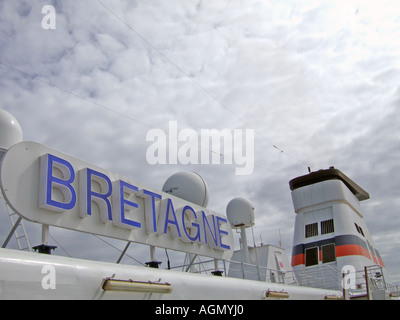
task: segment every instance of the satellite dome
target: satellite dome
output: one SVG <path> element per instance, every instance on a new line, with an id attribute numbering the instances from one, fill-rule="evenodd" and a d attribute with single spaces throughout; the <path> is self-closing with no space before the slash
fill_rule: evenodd
<path id="1" fill-rule="evenodd" d="M 254 208 L 252 204 L 248 199 L 238 197 L 231 200 L 228 204 L 226 210 L 227 218 L 231 224 L 232 228 L 249 227 L 254 226 L 255 222 Z"/>
<path id="2" fill-rule="evenodd" d="M 0 150 L 8 150 L 12 146 L 22 141 L 23 139 L 23 134 L 22 129 L 19 123 L 13 115 L 4 110 L 0 109 Z"/>
<path id="3" fill-rule="evenodd" d="M 162 188 L 162 191 L 170 194 L 203 207 L 207 206 L 209 200 L 209 196 L 208 187 L 206 183 L 200 175 L 194 172 L 185 171 L 174 174 L 167 179 Z"/>

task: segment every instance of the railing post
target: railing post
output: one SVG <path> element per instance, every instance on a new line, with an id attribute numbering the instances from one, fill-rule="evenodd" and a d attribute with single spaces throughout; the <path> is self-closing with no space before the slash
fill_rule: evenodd
<path id="1" fill-rule="evenodd" d="M 366 289 L 367 299 L 370 300 L 370 296 L 369 281 L 368 270 L 366 265 L 364 268 L 365 279 L 366 281 Z"/>

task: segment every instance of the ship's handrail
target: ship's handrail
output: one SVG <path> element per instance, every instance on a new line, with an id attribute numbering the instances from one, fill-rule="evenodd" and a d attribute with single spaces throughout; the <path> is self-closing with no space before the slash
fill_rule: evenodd
<path id="1" fill-rule="evenodd" d="M 244 263 L 239 261 L 228 260 L 220 261 L 219 265 L 214 259 L 207 259 L 202 262 L 198 256 L 199 261 L 181 264 L 170 269 L 180 269 L 185 272 L 205 274 L 213 274 L 216 270 L 216 265 L 223 268 L 221 275 L 227 277 L 232 277 L 229 273 L 235 273 L 237 278 L 249 279 L 281 284 L 294 285 L 316 288 L 338 290 L 342 290 L 342 277 L 338 268 L 333 265 L 326 264 L 323 268 L 311 267 L 301 271 L 295 270 L 284 271 L 248 263 Z M 354 287 L 348 290 L 347 294 L 351 297 L 367 297 L 367 293 L 366 273 L 368 277 L 368 286 L 369 294 L 372 298 L 374 292 L 385 291 L 389 297 L 400 297 L 400 285 L 395 285 L 385 282 L 382 272 L 380 276 L 381 266 L 369 266 L 364 270 L 356 271 L 355 276 Z"/>
<path id="2" fill-rule="evenodd" d="M 222 262 L 223 266 L 222 275 L 226 277 L 232 277 L 270 282 L 275 283 L 283 283 L 291 285 L 296 285 L 298 284 L 293 270 L 285 271 L 266 267 L 253 264 L 230 260 L 223 260 Z M 183 271 L 194 273 L 202 273 L 211 274 L 216 271 L 214 258 L 207 260 L 189 263 L 185 263 L 177 266 L 171 267 L 171 269 L 180 269 Z M 233 272 L 238 276 L 232 276 L 228 274 Z"/>
<path id="3" fill-rule="evenodd" d="M 388 291 L 389 291 L 391 295 L 398 297 L 400 297 L 400 285 L 398 284 L 392 284 L 388 283 L 387 285 Z"/>
<path id="4" fill-rule="evenodd" d="M 362 270 L 355 271 L 355 286 L 348 289 L 348 294 L 351 299 L 357 297 L 364 297 L 367 299 L 376 299 L 376 294 L 382 293 L 381 294 L 378 299 L 396 298 L 400 296 L 400 286 L 386 282 L 383 271 L 382 267 L 378 265 L 373 265 L 367 266 Z"/>
<path id="5" fill-rule="evenodd" d="M 295 274 L 299 285 L 308 287 L 341 290 L 340 278 L 340 274 L 337 267 L 328 264 L 324 264 L 323 268 L 319 266 L 308 267 L 307 269 L 301 270 L 295 270 Z"/>

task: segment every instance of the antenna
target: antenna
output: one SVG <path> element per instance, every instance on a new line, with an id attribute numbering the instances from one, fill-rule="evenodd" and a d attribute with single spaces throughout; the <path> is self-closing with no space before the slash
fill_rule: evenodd
<path id="1" fill-rule="evenodd" d="M 6 111 L 0 108 L 0 161 L 7 150 L 16 144 L 23 141 L 23 134 L 22 127 L 13 115 Z M 31 251 L 31 246 L 21 217 L 11 209 L 7 202 L 5 202 L 8 212 L 12 227 L 11 231 L 2 246 L 4 249 L 13 235 L 15 235 L 19 249 Z M 14 221 L 14 216 L 19 217 Z M 0 194 L 0 198 L 3 198 L 1 192 Z M 22 241 L 23 238 L 25 242 Z"/>
<path id="2" fill-rule="evenodd" d="M 231 200 L 228 204 L 226 209 L 227 217 L 233 229 L 240 229 L 241 234 L 241 238 L 244 260 L 243 262 L 249 263 L 249 254 L 247 242 L 246 228 L 252 227 L 255 223 L 254 208 L 252 204 L 248 199 L 238 197 Z"/>
<path id="3" fill-rule="evenodd" d="M 209 200 L 209 194 L 208 187 L 206 183 L 202 177 L 198 174 L 194 172 L 188 171 L 183 171 L 172 175 L 167 179 L 162 188 L 162 191 L 170 194 L 203 207 L 207 207 Z"/>
<path id="4" fill-rule="evenodd" d="M 0 109 L 0 157 L 4 153 L 10 148 L 14 145 L 22 141 L 23 141 L 23 134 L 22 127 L 13 115 L 2 109 Z"/>
<path id="5" fill-rule="evenodd" d="M 194 172 L 190 171 L 181 171 L 183 172 L 178 172 L 169 177 L 165 182 L 162 188 L 162 191 L 185 200 L 203 207 L 207 207 L 209 200 L 209 194 L 208 187 L 204 179 L 198 174 Z M 191 265 L 194 261 L 197 256 L 187 253 L 186 257 L 190 262 L 190 266 L 187 268 L 189 269 Z M 151 261 L 150 263 L 154 262 L 157 263 L 155 259 L 155 250 L 151 245 L 150 249 Z M 168 265 L 169 263 L 169 257 L 168 259 Z"/>

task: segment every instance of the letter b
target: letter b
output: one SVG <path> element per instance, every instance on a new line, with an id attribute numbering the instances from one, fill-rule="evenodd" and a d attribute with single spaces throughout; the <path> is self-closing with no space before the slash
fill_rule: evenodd
<path id="1" fill-rule="evenodd" d="M 50 154 L 46 154 L 40 158 L 40 175 L 39 198 L 39 207 L 56 212 L 60 212 L 72 209 L 76 203 L 76 193 L 72 185 L 75 178 L 75 173 L 71 164 L 67 161 Z"/>

